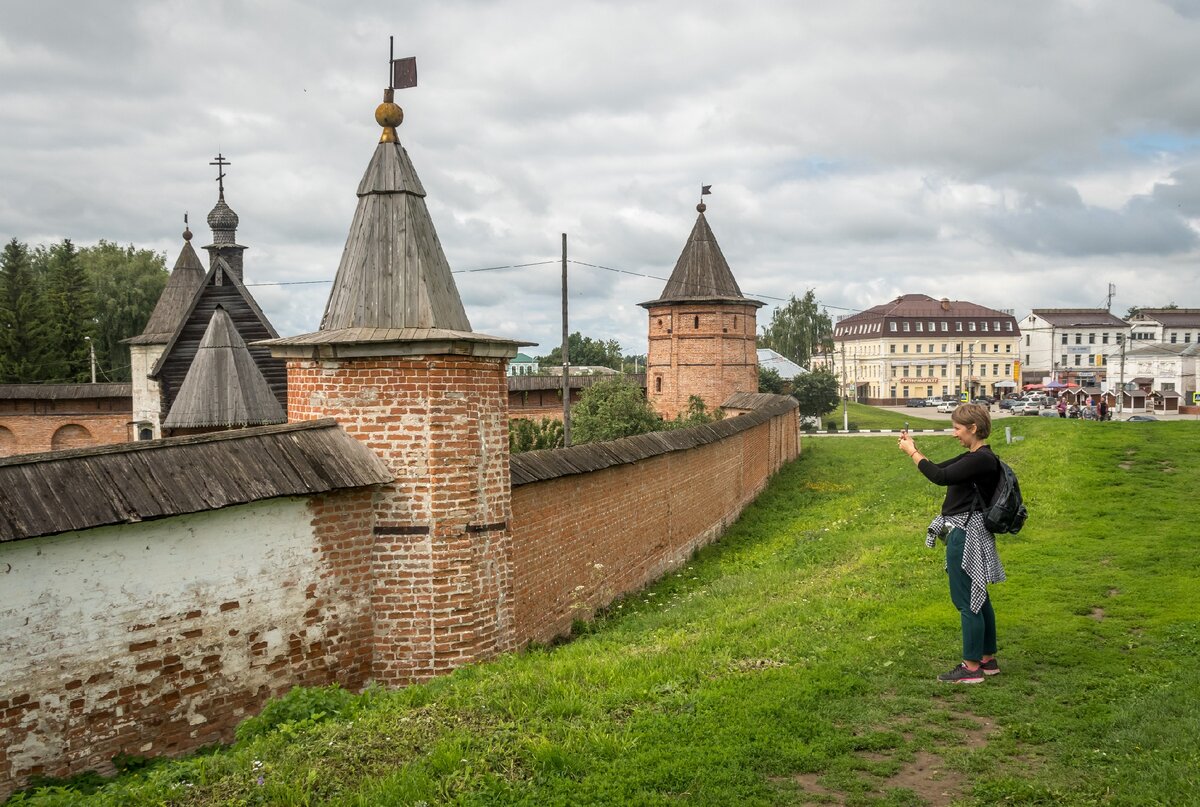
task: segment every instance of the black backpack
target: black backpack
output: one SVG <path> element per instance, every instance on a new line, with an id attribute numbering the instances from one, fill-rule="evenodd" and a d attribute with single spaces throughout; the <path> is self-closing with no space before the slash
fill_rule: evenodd
<path id="1" fill-rule="evenodd" d="M 984 501 L 977 485 L 976 492 L 984 505 L 982 509 L 986 528 L 994 534 L 1016 534 L 1021 530 L 1027 518 L 1028 514 L 1022 498 L 1017 477 L 1013 469 L 997 457 L 1000 476 L 990 503 Z"/>

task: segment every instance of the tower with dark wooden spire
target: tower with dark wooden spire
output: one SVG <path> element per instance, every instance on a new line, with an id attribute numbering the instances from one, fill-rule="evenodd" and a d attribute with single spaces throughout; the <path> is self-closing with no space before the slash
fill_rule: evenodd
<path id="1" fill-rule="evenodd" d="M 187 313 L 193 298 L 204 281 L 206 272 L 191 243 L 192 235 L 185 216 L 185 229 L 182 235 L 184 243 L 165 286 L 142 333 L 125 341 L 130 345 L 133 407 L 133 419 L 136 439 L 153 439 L 161 436 L 161 421 L 164 414 L 161 384 L 148 376 Z"/>
<path id="2" fill-rule="evenodd" d="M 649 311 L 649 327 L 647 369 L 647 398 L 658 413 L 668 419 L 687 411 L 691 396 L 698 396 L 709 410 L 719 407 L 733 392 L 758 392 L 756 345 L 756 312 L 764 303 L 744 297 L 705 217 L 706 205 L 700 202 L 696 222 L 662 294 L 657 299 L 639 304 Z"/>
<path id="3" fill-rule="evenodd" d="M 332 416 L 384 458 L 395 478 L 376 495 L 374 535 L 376 564 L 371 573 L 378 596 L 371 604 L 375 637 L 372 679 L 390 684 L 422 680 L 513 647 L 512 578 L 506 363 L 523 343 L 472 331 L 425 202 L 426 192 L 395 132 L 404 116 L 389 87 L 375 114 L 383 132 L 357 189 L 358 203 L 318 332 L 265 341 L 275 356 L 287 358 L 290 421 Z"/>

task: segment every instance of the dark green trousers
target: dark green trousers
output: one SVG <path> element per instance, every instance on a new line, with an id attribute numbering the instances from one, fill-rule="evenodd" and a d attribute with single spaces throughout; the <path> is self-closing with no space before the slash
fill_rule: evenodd
<path id="1" fill-rule="evenodd" d="M 978 614 L 972 612 L 970 606 L 972 580 L 962 568 L 962 562 L 966 532 L 960 528 L 953 528 L 946 538 L 946 564 L 952 603 L 960 613 L 962 636 L 962 659 L 970 661 L 980 661 L 983 655 L 994 655 L 997 649 L 996 626 L 993 608 L 988 596 Z"/>

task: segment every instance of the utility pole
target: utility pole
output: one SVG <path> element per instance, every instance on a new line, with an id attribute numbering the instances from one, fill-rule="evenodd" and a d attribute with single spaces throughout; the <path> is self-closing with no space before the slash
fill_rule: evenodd
<path id="1" fill-rule="evenodd" d="M 84 339 L 88 343 L 90 359 L 91 381 L 92 385 L 96 383 L 96 362 L 94 348 L 94 344 L 91 338 L 85 336 Z"/>
<path id="2" fill-rule="evenodd" d="M 562 310 L 562 338 L 561 347 L 562 369 L 563 425 L 563 437 L 564 447 L 570 447 L 571 441 L 569 367 L 568 287 L 567 262 L 567 233 L 562 233 L 562 262 L 561 266 L 562 298 L 561 304 Z"/>
<path id="3" fill-rule="evenodd" d="M 1117 392 L 1117 414 L 1123 413 L 1123 400 L 1125 380 L 1125 356 L 1127 339 L 1127 335 L 1122 335 L 1121 339 L 1120 362 L 1120 380 Z"/>
<path id="4" fill-rule="evenodd" d="M 959 347 L 960 357 L 958 378 L 959 376 L 959 388 L 958 392 L 959 402 L 969 402 L 964 400 L 964 394 L 966 390 L 966 378 L 964 374 L 964 342 L 960 341 Z"/>
<path id="5" fill-rule="evenodd" d="M 842 389 L 843 411 L 843 431 L 848 431 L 848 412 L 846 382 L 846 368 L 845 341 L 843 340 L 841 348 L 842 368 Z"/>

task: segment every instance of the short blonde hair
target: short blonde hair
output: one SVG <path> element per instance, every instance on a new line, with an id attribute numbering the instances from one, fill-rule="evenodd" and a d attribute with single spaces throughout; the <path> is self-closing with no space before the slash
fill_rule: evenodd
<path id="1" fill-rule="evenodd" d="M 980 439 L 986 439 L 991 433 L 991 418 L 988 408 L 976 403 L 964 403 L 957 407 L 952 414 L 952 421 L 967 427 L 974 425 L 976 436 Z"/>

